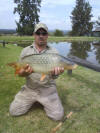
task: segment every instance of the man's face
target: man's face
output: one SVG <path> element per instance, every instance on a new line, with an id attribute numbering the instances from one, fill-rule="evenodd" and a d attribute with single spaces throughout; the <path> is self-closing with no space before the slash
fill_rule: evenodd
<path id="1" fill-rule="evenodd" d="M 46 30 L 45 32 L 45 30 L 41 28 L 42 29 L 37 30 L 35 34 L 34 32 L 34 36 L 36 45 L 40 46 L 44 46 L 47 45 L 48 34 Z"/>

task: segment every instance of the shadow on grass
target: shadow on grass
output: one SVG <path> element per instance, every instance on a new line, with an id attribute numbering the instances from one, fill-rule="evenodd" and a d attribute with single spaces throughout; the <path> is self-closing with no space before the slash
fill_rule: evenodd
<path id="1" fill-rule="evenodd" d="M 36 110 L 39 109 L 43 110 L 44 109 L 42 104 L 38 103 L 40 102 L 35 102 L 32 106 L 29 111 L 31 112 Z"/>

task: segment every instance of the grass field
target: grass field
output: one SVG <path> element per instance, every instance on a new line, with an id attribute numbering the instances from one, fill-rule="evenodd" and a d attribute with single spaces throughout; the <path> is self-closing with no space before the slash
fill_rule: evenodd
<path id="1" fill-rule="evenodd" d="M 79 66 L 75 71 L 74 69 L 72 76 L 67 75 L 67 72 L 65 72 L 56 80 L 58 92 L 65 110 L 65 115 L 67 114 L 71 111 L 73 111 L 71 118 L 64 122 L 62 126 L 57 133 L 100 133 L 100 73 Z M 56 126 L 59 122 L 56 122 L 48 118 L 45 113 L 42 106 L 38 105 L 39 104 L 34 105 L 30 111 L 26 114 L 22 116 L 18 117 L 13 117 L 9 115 L 9 106 L 13 99 L 16 93 L 20 90 L 21 86 L 25 83 L 25 79 L 17 76 L 15 78 L 14 74 L 14 70 L 6 65 L 8 63 L 13 61 L 17 61 L 22 48 L 12 45 L 7 45 L 4 49 L 1 45 L 0 48 L 0 133 L 50 133 L 52 128 Z"/>
<path id="2" fill-rule="evenodd" d="M 67 36 L 61 37 L 49 36 L 48 39 L 49 42 L 54 42 L 65 41 L 69 42 L 68 41 L 70 42 L 71 41 L 100 41 L 100 37 L 71 37 Z M 10 43 L 30 43 L 28 42 L 32 43 L 34 41 L 34 37 L 32 36 L 11 36 L 13 35 L 9 36 L 8 35 L 6 36 L 0 36 L 0 40 L 3 40 Z"/>

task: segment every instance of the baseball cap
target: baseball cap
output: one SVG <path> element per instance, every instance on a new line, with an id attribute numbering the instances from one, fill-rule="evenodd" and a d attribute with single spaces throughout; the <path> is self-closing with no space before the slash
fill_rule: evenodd
<path id="1" fill-rule="evenodd" d="M 47 28 L 46 24 L 42 23 L 39 23 L 35 25 L 34 34 L 38 29 L 42 28 L 48 32 L 48 26 Z"/>

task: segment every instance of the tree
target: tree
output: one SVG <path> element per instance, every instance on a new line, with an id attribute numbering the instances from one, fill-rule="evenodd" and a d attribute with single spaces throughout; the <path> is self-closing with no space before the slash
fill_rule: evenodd
<path id="1" fill-rule="evenodd" d="M 96 26 L 99 27 L 100 27 L 100 16 L 99 16 L 97 21 L 96 22 Z"/>
<path id="2" fill-rule="evenodd" d="M 14 3 L 18 4 L 16 5 L 18 6 L 14 8 L 14 14 L 17 13 L 19 14 L 19 22 L 16 21 L 17 27 L 17 29 L 16 29 L 19 35 L 32 35 L 33 33 L 35 24 L 39 22 L 39 16 L 38 14 L 40 11 L 39 7 L 40 9 L 41 0 L 14 0 Z"/>
<path id="3" fill-rule="evenodd" d="M 71 18 L 72 22 L 72 35 L 80 36 L 89 35 L 91 34 L 93 26 L 93 22 L 91 22 L 91 17 L 93 17 L 93 15 L 91 13 L 92 8 L 89 3 L 89 2 L 84 1 L 86 0 L 76 0 L 76 5 L 71 14 L 72 14 Z"/>
<path id="4" fill-rule="evenodd" d="M 54 36 L 64 36 L 63 32 L 61 30 L 57 29 L 56 29 L 54 33 Z"/>

